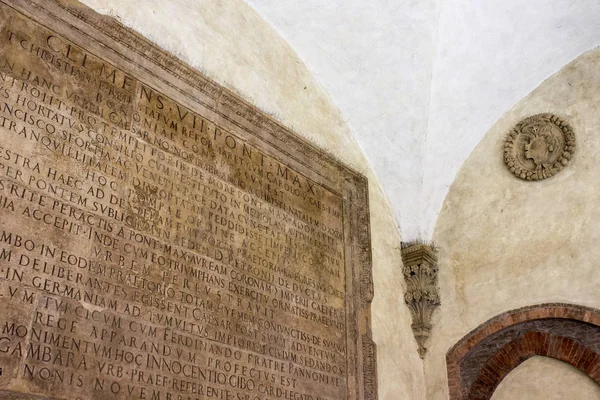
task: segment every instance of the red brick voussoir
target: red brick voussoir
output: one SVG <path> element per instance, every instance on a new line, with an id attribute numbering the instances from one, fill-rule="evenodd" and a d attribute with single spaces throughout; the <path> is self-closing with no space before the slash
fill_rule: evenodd
<path id="1" fill-rule="evenodd" d="M 447 366 L 450 400 L 489 400 L 501 380 L 522 362 L 535 355 L 550 357 L 567 363 L 579 369 L 600 384 L 600 310 L 582 306 L 560 303 L 549 303 L 522 308 L 501 314 L 484 323 L 461 339 L 447 354 Z"/>

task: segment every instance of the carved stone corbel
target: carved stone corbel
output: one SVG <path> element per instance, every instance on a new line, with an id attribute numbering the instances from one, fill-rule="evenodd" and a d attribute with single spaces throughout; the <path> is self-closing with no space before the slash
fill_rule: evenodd
<path id="1" fill-rule="evenodd" d="M 403 272 L 407 288 L 404 298 L 411 312 L 413 321 L 412 328 L 415 337 L 418 344 L 418 352 L 421 358 L 424 359 L 427 349 L 426 342 L 430 335 L 431 327 L 431 318 L 434 310 L 440 305 L 440 301 L 437 283 L 438 270 L 437 267 L 437 258 L 435 248 L 430 245 L 419 243 L 402 243 L 401 250 L 403 265 Z"/>

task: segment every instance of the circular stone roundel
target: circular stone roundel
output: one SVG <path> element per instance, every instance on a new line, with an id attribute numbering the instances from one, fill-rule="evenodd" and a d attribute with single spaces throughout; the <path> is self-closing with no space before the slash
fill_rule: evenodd
<path id="1" fill-rule="evenodd" d="M 504 161 L 511 172 L 519 178 L 527 180 L 539 180 L 551 177 L 567 166 L 575 151 L 575 136 L 570 126 L 559 118 L 551 114 L 539 114 L 524 119 L 513 128 L 506 138 L 504 148 Z"/>

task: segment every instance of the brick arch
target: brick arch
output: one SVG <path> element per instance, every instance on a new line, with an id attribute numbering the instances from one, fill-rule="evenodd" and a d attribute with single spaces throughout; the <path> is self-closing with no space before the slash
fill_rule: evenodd
<path id="1" fill-rule="evenodd" d="M 600 310 L 581 306 L 558 303 L 552 303 L 527 307 L 503 313 L 484 323 L 461 339 L 447 354 L 447 360 L 450 400 L 489 400 L 497 386 L 505 376 L 524 361 L 535 355 L 551 357 L 569 364 L 579 369 L 600 385 Z"/>

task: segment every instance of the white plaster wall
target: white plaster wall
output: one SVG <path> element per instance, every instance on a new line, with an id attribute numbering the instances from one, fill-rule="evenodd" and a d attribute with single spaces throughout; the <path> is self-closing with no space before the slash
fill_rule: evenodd
<path id="1" fill-rule="evenodd" d="M 84 3 L 100 12 L 112 15 L 225 86 L 236 91 L 263 110 L 275 116 L 282 123 L 369 177 L 374 270 L 375 298 L 372 306 L 374 339 L 378 346 L 378 355 L 380 399 L 424 399 L 424 372 L 410 327 L 410 314 L 402 302 L 402 282 L 399 247 L 400 239 L 389 205 L 362 151 L 353 138 L 346 122 L 312 74 L 284 40 L 242 0 L 197 1 L 183 0 L 83 0 Z M 378 121 L 382 130 L 385 122 Z"/>
<path id="2" fill-rule="evenodd" d="M 501 115 L 553 73 L 580 54 L 600 44 L 600 3 L 596 0 L 371 0 L 305 0 L 301 1 L 247 0 L 280 33 L 307 64 L 338 106 L 368 158 L 387 195 L 404 240 L 431 239 L 441 205 L 460 167 L 491 126 Z"/>
<path id="3" fill-rule="evenodd" d="M 422 156 L 427 126 L 427 115 L 439 10 L 439 0 L 369 0 L 314 0 L 292 1 L 270 0 L 247 0 L 270 24 L 272 24 L 299 54 L 338 106 L 378 177 L 391 204 L 398 226 L 404 238 L 411 240 L 419 236 L 420 225 L 423 218 L 419 200 L 423 174 Z"/>
<path id="4" fill-rule="evenodd" d="M 493 124 L 509 109 L 551 75 L 582 53 L 600 44 L 600 2 L 596 0 L 442 0 L 439 24 L 440 31 L 431 83 L 431 103 L 429 108 L 427 140 L 424 151 L 424 172 L 422 192 L 419 197 L 424 217 L 419 228 L 424 238 L 430 238 L 439 212 L 450 186 L 463 163 Z"/>
<path id="5" fill-rule="evenodd" d="M 495 390 L 491 400 L 532 400 L 536 399 L 553 400 L 600 400 L 600 386 L 586 375 L 577 369 L 563 362 L 548 357 L 532 357 L 524 362 L 508 374 Z"/>
<path id="6" fill-rule="evenodd" d="M 505 114 L 488 132 L 463 165 L 447 196 L 437 223 L 434 238 L 439 248 L 441 307 L 434 315 L 433 339 L 425 364 L 429 400 L 448 399 L 445 353 L 459 340 L 470 331 L 489 319 L 508 310 L 548 302 L 564 302 L 599 308 L 600 258 L 600 182 L 598 178 L 600 161 L 600 48 L 582 55 L 547 80 Z M 531 183 L 512 176 L 503 163 L 503 142 L 507 133 L 523 118 L 541 112 L 555 113 L 570 123 L 576 134 L 577 150 L 572 163 L 555 177 Z M 588 399 L 575 391 L 571 399 Z"/>

